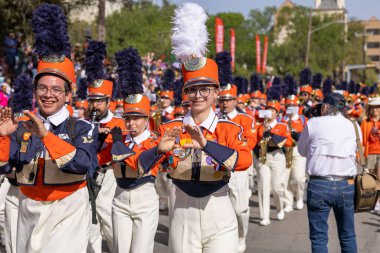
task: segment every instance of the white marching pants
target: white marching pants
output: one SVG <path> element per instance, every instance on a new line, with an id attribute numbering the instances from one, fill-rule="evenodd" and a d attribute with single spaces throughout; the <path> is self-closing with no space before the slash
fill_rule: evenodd
<path id="1" fill-rule="evenodd" d="M 4 245 L 6 240 L 6 235 L 5 216 L 5 203 L 6 197 L 10 187 L 10 184 L 7 178 L 4 178 L 4 179 L 0 187 L 0 239 L 2 244 Z"/>
<path id="2" fill-rule="evenodd" d="M 298 151 L 296 146 L 293 150 L 293 160 L 291 168 L 286 170 L 287 171 L 285 179 L 285 205 L 293 206 L 294 197 L 296 201 L 303 200 L 304 193 L 305 187 L 305 182 L 306 178 L 305 176 L 306 158 L 301 156 Z"/>
<path id="3" fill-rule="evenodd" d="M 117 187 L 112 206 L 113 236 L 113 253 L 153 253 L 154 243 L 154 237 L 157 230 L 159 215 L 159 204 L 158 195 L 153 182 L 149 182 L 132 189 L 125 189 Z"/>
<path id="4" fill-rule="evenodd" d="M 8 193 L 6 197 L 5 208 L 5 216 L 6 238 L 6 245 L 5 245 L 7 253 L 16 253 L 17 226 L 19 207 L 19 187 L 11 185 L 10 186 Z"/>
<path id="5" fill-rule="evenodd" d="M 282 150 L 280 149 L 274 151 L 267 154 L 267 160 L 265 164 L 259 164 L 258 179 L 258 195 L 260 215 L 261 219 L 270 219 L 270 194 L 272 190 L 274 199 L 274 203 L 278 211 L 282 210 L 284 206 L 284 179 L 286 175 L 286 165 L 285 156 Z"/>
<path id="6" fill-rule="evenodd" d="M 36 201 L 28 198 L 20 192 L 20 203 L 17 232 L 17 252 L 22 253 L 49 253 L 86 252 L 89 238 L 89 197 L 87 188 L 83 187 L 64 199 L 53 201 Z"/>
<path id="7" fill-rule="evenodd" d="M 103 236 L 106 241 L 110 250 L 112 250 L 113 237 L 112 220 L 112 202 L 114 197 L 117 184 L 112 167 L 107 169 L 105 174 L 101 189 L 98 194 L 96 201 L 96 211 L 98 222 L 96 225 L 91 223 L 90 230 L 90 239 L 88 249 L 88 253 L 102 253 L 102 242 Z M 91 222 L 91 216 L 90 219 Z"/>
<path id="8" fill-rule="evenodd" d="M 170 222 L 169 229 L 169 250 L 173 253 L 236 253 L 238 250 L 238 232 L 236 216 L 228 195 L 228 185 L 226 185 L 211 195 L 201 198 L 191 197 L 174 185 L 173 188 L 176 197 Z"/>
<path id="9" fill-rule="evenodd" d="M 165 172 L 158 172 L 156 178 L 156 184 L 157 190 L 159 197 L 159 201 L 160 205 L 169 205 L 168 194 L 169 194 L 168 189 L 168 180 L 167 173 Z"/>
<path id="10" fill-rule="evenodd" d="M 229 196 L 236 215 L 238 224 L 239 246 L 239 253 L 244 251 L 246 247 L 245 244 L 246 236 L 248 232 L 249 220 L 250 214 L 249 199 L 251 195 L 251 191 L 249 187 L 249 171 L 236 171 L 232 174 L 228 185 L 230 189 L 229 192 Z"/>

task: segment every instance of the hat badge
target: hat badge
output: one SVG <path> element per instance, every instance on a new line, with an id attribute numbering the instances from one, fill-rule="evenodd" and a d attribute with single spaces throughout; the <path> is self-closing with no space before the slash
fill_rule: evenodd
<path id="1" fill-rule="evenodd" d="M 61 56 L 53 55 L 46 55 L 48 56 L 43 56 L 41 60 L 44 62 L 51 63 L 63 62 L 65 58 L 65 55 L 59 55 Z"/>
<path id="2" fill-rule="evenodd" d="M 91 87 L 96 88 L 98 88 L 102 86 L 103 82 L 103 80 L 101 79 L 98 79 L 94 80 L 94 81 L 91 85 Z"/>
<path id="3" fill-rule="evenodd" d="M 206 57 L 192 57 L 184 62 L 184 68 L 189 71 L 195 71 L 201 69 L 205 66 L 207 61 Z"/>
<path id="4" fill-rule="evenodd" d="M 128 95 L 128 96 L 125 100 L 126 103 L 130 104 L 134 104 L 138 103 L 142 100 L 143 96 L 142 94 L 130 94 L 132 95 Z"/>

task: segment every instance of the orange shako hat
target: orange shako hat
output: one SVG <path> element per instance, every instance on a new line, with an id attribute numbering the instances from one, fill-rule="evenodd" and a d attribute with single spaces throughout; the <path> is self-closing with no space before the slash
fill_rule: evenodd
<path id="1" fill-rule="evenodd" d="M 218 70 L 217 64 L 213 60 L 206 57 L 207 50 L 206 46 L 209 40 L 206 23 L 208 17 L 202 7 L 194 3 L 185 3 L 177 8 L 173 17 L 172 40 L 173 53 L 177 59 L 182 62 L 182 68 L 181 66 L 184 82 L 184 90 L 192 86 L 207 85 L 211 85 L 219 87 Z"/>

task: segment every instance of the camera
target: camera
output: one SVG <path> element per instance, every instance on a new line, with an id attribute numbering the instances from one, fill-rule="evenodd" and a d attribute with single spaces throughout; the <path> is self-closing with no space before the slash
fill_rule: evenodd
<path id="1" fill-rule="evenodd" d="M 304 109 L 303 114 L 306 117 L 310 119 L 311 118 L 316 117 L 320 117 L 321 115 L 321 111 L 322 103 L 317 103 L 317 104 L 313 106 L 306 109 L 306 108 Z"/>

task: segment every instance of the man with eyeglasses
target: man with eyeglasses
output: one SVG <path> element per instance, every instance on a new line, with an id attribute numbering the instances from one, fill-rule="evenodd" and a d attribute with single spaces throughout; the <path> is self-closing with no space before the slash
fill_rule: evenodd
<path id="1" fill-rule="evenodd" d="M 112 202 L 116 188 L 116 182 L 111 164 L 108 163 L 107 157 L 111 155 L 101 151 L 113 142 L 111 132 L 112 128 L 119 127 L 122 131 L 126 130 L 125 121 L 121 118 L 116 118 L 109 108 L 112 95 L 113 86 L 113 82 L 105 79 L 103 62 L 106 54 L 106 46 L 104 42 L 98 41 L 90 41 L 86 54 L 85 64 L 86 68 L 86 75 L 89 83 L 88 92 L 89 118 L 97 126 L 99 131 L 97 147 L 98 161 L 98 166 L 93 176 L 97 183 L 101 184 L 101 188 L 97 196 L 96 214 L 99 222 L 96 224 L 92 224 L 90 231 L 90 240 L 88 252 L 101 252 L 102 246 L 102 234 L 111 250 L 112 250 L 113 236 L 112 231 Z"/>
<path id="2" fill-rule="evenodd" d="M 232 83 L 232 74 L 231 63 L 232 59 L 229 52 L 221 52 L 216 55 L 215 59 L 218 65 L 219 74 L 218 75 L 221 88 L 218 98 L 218 102 L 220 110 L 218 114 L 219 118 L 231 121 L 241 126 L 243 130 L 243 134 L 242 138 L 247 142 L 248 148 L 252 151 L 256 144 L 257 140 L 257 136 L 254 125 L 254 119 L 245 113 L 238 112 L 237 107 L 237 97 L 238 87 Z M 246 248 L 246 244 L 245 242 L 248 231 L 249 219 L 250 212 L 249 201 L 251 194 L 249 187 L 248 167 L 253 165 L 247 167 L 245 171 L 238 171 L 232 174 L 229 183 L 229 194 L 238 222 L 238 232 L 239 236 L 238 251 L 240 253 L 244 252 Z"/>
<path id="3" fill-rule="evenodd" d="M 34 93 L 38 107 L 36 115 L 29 111 L 23 112 L 30 120 L 19 123 L 12 115 L 12 109 L 6 108 L 0 112 L 0 173 L 10 173 L 13 167 L 16 167 L 17 182 L 20 186 L 20 195 L 17 237 L 17 252 L 67 252 L 68 246 L 72 252 L 86 252 L 88 241 L 88 232 L 90 220 L 89 213 L 89 195 L 86 186 L 86 174 L 96 159 L 96 152 L 97 130 L 88 122 L 71 118 L 65 104 L 72 96 L 72 84 L 75 80 L 74 65 L 70 58 L 70 45 L 67 33 L 66 18 L 58 5 L 42 4 L 33 14 L 32 22 L 36 40 L 34 47 L 39 58 L 37 74 L 34 80 Z M 54 38 L 48 37 L 54 33 Z"/>

